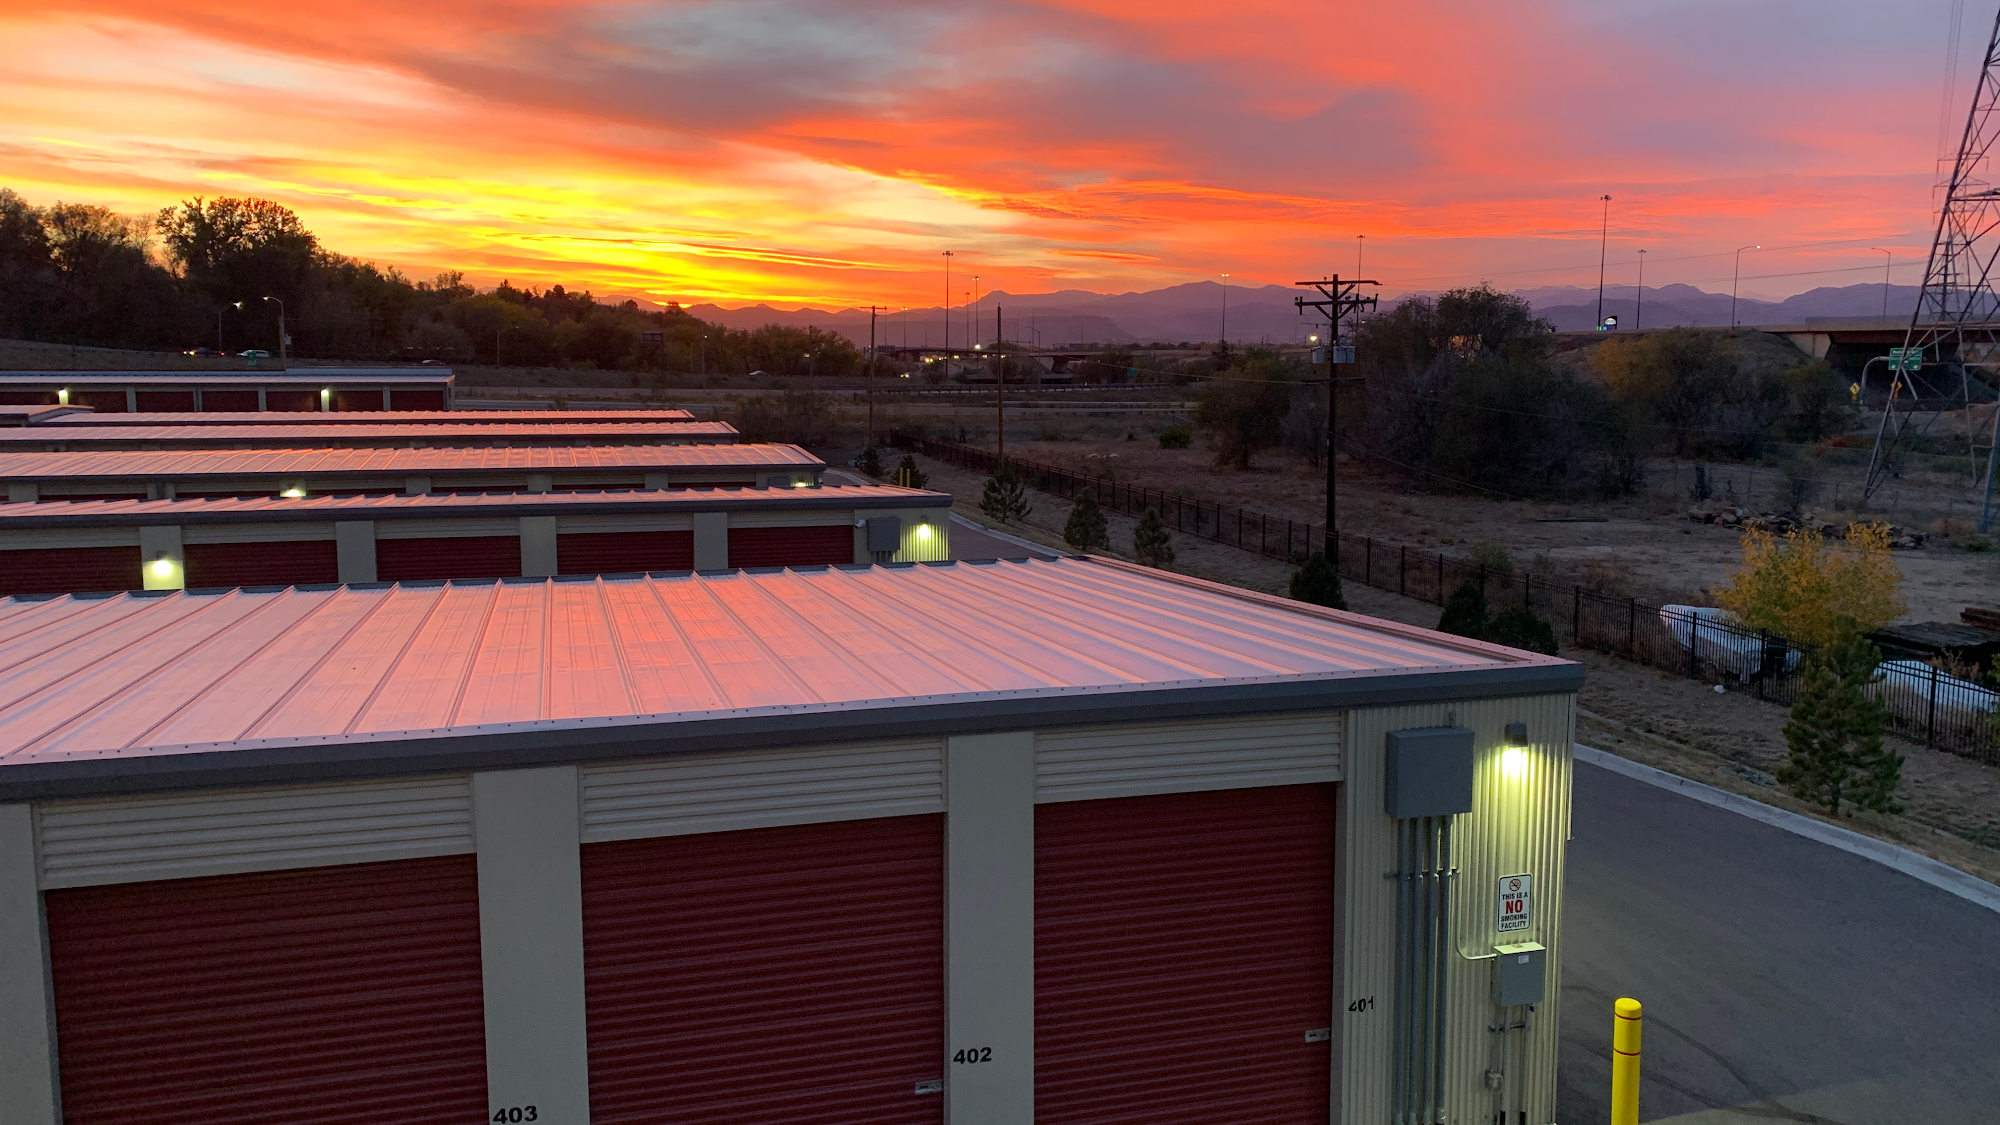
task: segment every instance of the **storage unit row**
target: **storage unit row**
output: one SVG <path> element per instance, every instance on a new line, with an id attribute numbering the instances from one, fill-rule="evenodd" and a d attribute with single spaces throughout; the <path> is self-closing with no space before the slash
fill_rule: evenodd
<path id="1" fill-rule="evenodd" d="M 737 428 L 725 422 L 573 422 L 556 419 L 533 422 L 410 425 L 401 423 L 240 424 L 228 425 L 41 426 L 0 429 L 0 452 L 51 452 L 112 450 L 393 448 L 725 444 L 737 440 Z"/>
<path id="2" fill-rule="evenodd" d="M 364 423 L 370 425 L 498 425 L 545 422 L 568 423 L 632 423 L 694 421 L 691 411 L 677 408 L 626 408 L 581 406 L 563 410 L 485 409 L 470 406 L 455 410 L 325 411 L 310 419 L 256 412 L 150 412 L 99 414 L 87 408 L 0 406 L 0 419 L 11 416 L 28 425 L 95 426 L 208 426 Z"/>
<path id="3" fill-rule="evenodd" d="M 449 368 L 371 368 L 349 367 L 260 372 L 156 371 L 17 371 L 0 373 L 0 405 L 82 405 L 98 413 L 167 412 L 442 411 L 452 409 L 454 376 Z"/>
<path id="4" fill-rule="evenodd" d="M 1556 993 L 1523 1002 L 1514 956 L 1555 978 L 1576 665 L 1094 559 L 646 578 L 0 602 L 0 1091 L 12 1121 L 234 1125 L 321 1114 L 415 1123 L 999 1123 L 1552 1121 Z M 1532 881 L 1523 911 L 1494 910 L 1508 879 Z"/>
<path id="5" fill-rule="evenodd" d="M 941 560 L 949 557 L 949 495 L 886 485 L 808 489 L 704 489 L 611 493 L 547 493 L 137 501 L 0 505 L 0 595 L 38 595 L 108 591 L 465 579 Z"/>

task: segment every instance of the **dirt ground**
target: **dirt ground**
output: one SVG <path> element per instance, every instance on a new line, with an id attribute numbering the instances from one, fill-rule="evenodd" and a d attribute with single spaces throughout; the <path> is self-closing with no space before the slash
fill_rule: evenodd
<path id="1" fill-rule="evenodd" d="M 1566 504 L 1416 493 L 1362 464 L 1342 459 L 1339 510 L 1343 532 L 1455 554 L 1481 543 L 1500 544 L 1519 567 L 1658 604 L 1713 604 L 1703 591 L 1726 580 L 1740 563 L 1741 532 L 1687 519 L 1688 501 L 1669 497 Z M 1278 451 L 1261 455 L 1251 471 L 1217 470 L 1206 449 L 1160 450 L 1150 430 L 1133 428 L 1134 440 L 1090 439 L 1062 433 L 1074 424 L 1056 423 L 1048 428 L 1066 441 L 1009 441 L 1014 456 L 1316 524 L 1324 520 L 1324 472 Z M 1956 621 L 1965 606 L 2000 608 L 2000 550 L 1975 551 L 1935 539 L 1927 549 L 1897 552 L 1909 608 L 1905 621 Z M 1098 431 L 1116 423 L 1091 420 Z"/>
<path id="2" fill-rule="evenodd" d="M 1829 819 L 1776 784 L 1773 774 L 1787 755 L 1782 733 L 1787 709 L 1738 693 L 1715 694 L 1711 686 L 1586 650 L 1563 649 L 1562 655 L 1584 664 L 1588 675 L 1579 700 L 1579 741 L 1620 756 L 1798 813 Z M 2000 882 L 2000 769 L 1894 738 L 1889 743 L 1905 756 L 1900 815 L 1857 814 L 1834 823 L 1903 845 L 1992 882 Z M 1176 571 L 1251 589 L 1283 595 L 1288 588 L 1292 567 L 1245 551 L 1175 533 Z M 1349 582 L 1344 594 L 1355 611 L 1422 627 L 1436 627 L 1437 606 Z M 986 477 L 921 457 L 930 487 L 953 494 L 957 512 L 989 524 L 977 505 Z M 1067 551 L 1060 535 L 1071 505 L 1055 496 L 1030 490 L 1031 514 L 1022 526 L 1005 528 L 1021 537 Z M 1460 539 L 1459 531 L 1443 519 L 1461 502 L 1439 497 L 1411 497 L 1411 507 L 1426 504 L 1433 541 Z M 1113 553 L 1130 558 L 1135 519 L 1108 512 Z M 1710 551 L 1719 574 L 1735 564 L 1734 533 L 1699 526 L 1718 542 Z M 1627 522 L 1639 527 L 1661 525 L 1636 516 Z M 1608 525 L 1554 524 L 1557 530 Z M 1625 542 L 1644 547 L 1636 531 Z M 1357 487 L 1356 502 L 1368 493 Z"/>

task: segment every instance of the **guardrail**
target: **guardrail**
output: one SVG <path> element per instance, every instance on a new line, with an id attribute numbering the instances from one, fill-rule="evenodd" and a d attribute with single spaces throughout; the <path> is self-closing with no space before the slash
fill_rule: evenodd
<path id="1" fill-rule="evenodd" d="M 1343 579 L 1443 606 L 1450 592 L 1466 581 L 1478 584 L 1495 610 L 1517 601 L 1533 610 L 1576 645 L 1789 706 L 1795 702 L 1809 646 L 1734 626 L 1707 607 L 1659 606 L 1513 571 L 1499 571 L 1473 561 L 1364 536 L 1336 534 L 1335 558 Z M 1008 457 L 1026 487 L 1070 499 L 1090 487 L 1103 507 L 1134 517 L 1153 507 L 1175 531 L 1296 564 L 1325 544 L 1323 526 L 1031 461 Z M 1874 692 L 1889 705 L 1891 730 L 1926 746 L 2000 765 L 2000 693 L 1916 661 L 1885 661 Z M 991 475 L 999 460 L 988 450 L 892 430 L 891 445 L 960 467 Z"/>

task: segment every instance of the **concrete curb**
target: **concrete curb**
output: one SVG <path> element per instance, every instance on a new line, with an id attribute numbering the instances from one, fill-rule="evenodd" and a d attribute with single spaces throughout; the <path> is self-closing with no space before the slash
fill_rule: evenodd
<path id="1" fill-rule="evenodd" d="M 1979 906 L 2000 914 L 2000 887 L 1914 851 L 1645 765 L 1581 744 L 1573 745 L 1576 760 L 1718 807 L 1834 848 L 1881 864 Z"/>
<path id="2" fill-rule="evenodd" d="M 1019 538 L 978 523 L 954 512 L 951 516 L 953 522 L 976 530 L 992 537 L 1025 549 L 1034 556 L 1043 558 L 1060 557 L 1064 552 Z"/>

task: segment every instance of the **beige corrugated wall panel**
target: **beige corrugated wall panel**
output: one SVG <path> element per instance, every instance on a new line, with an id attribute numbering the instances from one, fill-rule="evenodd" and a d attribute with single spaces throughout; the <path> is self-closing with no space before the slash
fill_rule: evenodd
<path id="1" fill-rule="evenodd" d="M 470 519 L 456 518 L 428 520 L 376 520 L 376 539 L 414 539 L 508 535 L 518 535 L 520 528 L 518 517 Z"/>
<path id="2" fill-rule="evenodd" d="M 1340 781 L 1342 765 L 1342 715 L 1336 711 L 1251 718 L 1079 728 L 1038 732 L 1036 742 L 1036 799 L 1038 803 Z"/>
<path id="3" fill-rule="evenodd" d="M 943 812 L 941 739 L 892 742 L 754 753 L 699 755 L 661 761 L 585 767 L 582 773 L 583 841 L 595 842 Z"/>
<path id="4" fill-rule="evenodd" d="M 852 509 L 840 510 L 819 509 L 784 511 L 729 511 L 728 526 L 734 528 L 751 528 L 852 525 L 856 518 Z"/>
<path id="5" fill-rule="evenodd" d="M 333 522 L 292 523 L 285 522 L 257 525 L 224 524 L 216 525 L 184 525 L 182 533 L 184 543 L 230 543 L 280 541 L 332 541 L 336 536 Z"/>
<path id="6" fill-rule="evenodd" d="M 1571 745 L 1575 696 L 1545 695 L 1505 699 L 1352 711 L 1341 808 L 1343 1006 L 1372 997 L 1373 1007 L 1340 1013 L 1342 1066 L 1335 1076 L 1335 1103 L 1344 1125 L 1371 1125 L 1389 1121 L 1394 989 L 1395 884 L 1382 876 L 1396 869 L 1394 823 L 1382 809 L 1386 734 L 1393 730 L 1458 724 L 1475 731 L 1476 769 L 1473 813 L 1454 818 L 1454 861 L 1459 869 L 1450 897 L 1456 948 L 1449 967 L 1446 1063 L 1446 1114 L 1449 1121 L 1490 1121 L 1497 1102 L 1484 1083 L 1494 1037 L 1488 1030 L 1500 1013 L 1490 1002 L 1491 954 L 1495 938 L 1509 942 L 1538 941 L 1547 947 L 1548 992 L 1523 1033 L 1527 1064 L 1507 1076 L 1509 1122 L 1522 1110 L 1529 1125 L 1553 1123 L 1561 963 L 1559 909 L 1570 818 Z M 1498 878 L 1519 873 L 1533 874 L 1533 926 L 1501 936 L 1494 932 Z M 1502 766 L 1504 727 L 1510 721 L 1527 723 L 1530 745 L 1511 770 Z"/>
<path id="7" fill-rule="evenodd" d="M 557 534 L 574 534 L 679 531 L 691 530 L 693 523 L 692 512 L 674 515 L 626 516 L 607 515 L 557 516 Z"/>
<path id="8" fill-rule="evenodd" d="M 469 853 L 473 851 L 469 777 L 458 777 L 194 793 L 169 796 L 44 803 L 37 810 L 42 885 L 48 889 Z"/>
<path id="9" fill-rule="evenodd" d="M 0 550 L 37 550 L 57 548 L 74 548 L 136 546 L 139 542 L 139 533 L 136 527 L 117 528 L 35 529 L 8 532 L 0 536 Z"/>

